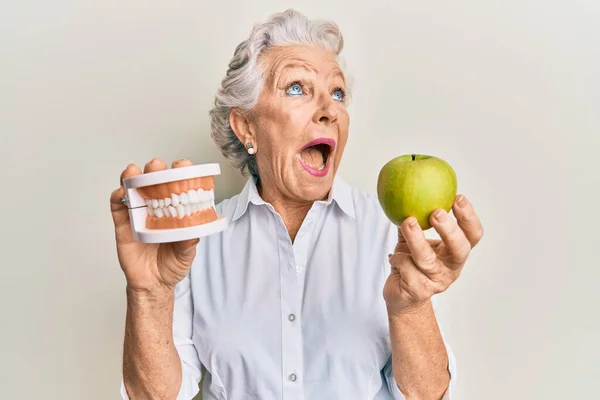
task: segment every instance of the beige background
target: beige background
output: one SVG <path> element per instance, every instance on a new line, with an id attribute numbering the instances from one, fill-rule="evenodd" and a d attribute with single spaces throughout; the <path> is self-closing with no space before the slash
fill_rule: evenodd
<path id="1" fill-rule="evenodd" d="M 412 151 L 433 154 L 448 160 L 457 170 L 460 191 L 472 198 L 486 227 L 486 238 L 472 255 L 461 279 L 444 295 L 440 319 L 458 359 L 459 381 L 455 399 L 468 400 L 598 398 L 600 314 L 596 289 L 600 278 L 598 219 L 599 183 L 595 159 L 599 145 L 600 2 L 528 0 L 428 2 L 386 1 L 286 1 L 58 1 L 5 1 L 0 14 L 0 172 L 1 184 L 0 397 L 4 399 L 118 399 L 125 305 L 123 277 L 116 260 L 108 200 L 123 167 L 130 161 L 142 164 L 152 157 L 189 158 L 196 162 L 220 161 L 224 171 L 218 182 L 218 199 L 237 193 L 244 181 L 217 152 L 208 135 L 208 108 L 235 46 L 245 38 L 254 22 L 292 5 L 312 17 L 335 18 L 346 37 L 345 56 L 356 86 L 351 112 L 351 134 L 340 173 L 353 184 L 373 193 L 379 168 L 392 157 Z"/>

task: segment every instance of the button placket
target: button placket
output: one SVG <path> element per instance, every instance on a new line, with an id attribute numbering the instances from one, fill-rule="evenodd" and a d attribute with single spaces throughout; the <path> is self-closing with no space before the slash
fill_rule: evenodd
<path id="1" fill-rule="evenodd" d="M 303 370 L 303 344 L 299 311 L 302 307 L 302 286 L 300 277 L 296 272 L 296 266 L 302 263 L 301 255 L 306 252 L 303 246 L 297 247 L 289 240 L 289 236 L 280 238 L 281 267 L 280 271 L 281 293 L 281 311 L 282 337 L 282 364 L 284 384 L 283 393 L 284 398 L 299 399 L 303 398 L 303 387 L 300 383 L 298 372 Z M 296 241 L 303 242 L 305 234 L 298 234 Z"/>

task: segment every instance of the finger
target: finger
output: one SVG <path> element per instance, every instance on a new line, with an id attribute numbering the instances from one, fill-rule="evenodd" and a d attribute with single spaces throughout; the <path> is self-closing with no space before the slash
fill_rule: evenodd
<path id="1" fill-rule="evenodd" d="M 405 239 L 412 258 L 416 266 L 428 275 L 439 272 L 439 265 L 436 254 L 426 238 L 423 231 L 414 217 L 409 217 L 401 224 L 400 228 Z"/>
<path id="2" fill-rule="evenodd" d="M 417 302 L 421 302 L 430 298 L 433 294 L 438 293 L 444 289 L 442 283 L 431 279 L 421 270 L 416 266 L 409 254 L 397 253 L 392 256 L 391 261 L 393 268 L 397 270 L 400 277 L 400 284 L 403 291 L 410 295 L 411 299 Z"/>
<path id="3" fill-rule="evenodd" d="M 408 253 L 409 251 L 408 245 L 404 236 L 402 232 L 402 229 L 397 229 L 398 235 L 398 237 L 397 244 L 395 248 L 395 252 L 404 252 Z"/>
<path id="4" fill-rule="evenodd" d="M 134 163 L 130 163 L 122 172 L 120 176 L 120 185 L 124 184 L 123 183 L 123 180 L 134 176 L 141 175 L 142 173 L 141 169 L 135 164 Z"/>
<path id="5" fill-rule="evenodd" d="M 397 252 L 410 253 L 410 250 L 406 241 L 404 237 L 399 232 L 399 239 L 395 247 L 394 252 Z M 427 239 L 427 240 L 430 245 L 434 250 L 438 248 L 442 242 L 440 239 Z"/>
<path id="6" fill-rule="evenodd" d="M 482 238 L 484 233 L 484 229 L 480 220 L 476 213 L 474 208 L 470 201 L 463 195 L 458 195 L 453 206 L 453 212 L 457 219 L 458 224 L 464 233 L 470 243 L 471 247 L 475 247 L 479 243 Z"/>
<path id="7" fill-rule="evenodd" d="M 185 159 L 179 159 L 181 160 L 177 160 L 172 163 L 172 168 L 178 168 L 182 167 L 191 166 L 193 165 L 192 161 Z"/>
<path id="8" fill-rule="evenodd" d="M 176 255 L 180 254 L 184 254 L 188 252 L 195 246 L 198 244 L 200 239 L 196 238 L 198 239 L 192 239 L 176 242 L 173 243 L 174 249 L 176 253 Z"/>
<path id="9" fill-rule="evenodd" d="M 438 209 L 431 213 L 430 222 L 443 241 L 445 251 L 443 256 L 447 266 L 454 269 L 462 266 L 466 260 L 471 250 L 471 245 L 465 234 L 455 219 L 450 217 L 446 211 L 442 209 Z M 446 255 L 448 258 L 446 261 Z"/>
<path id="10" fill-rule="evenodd" d="M 120 175 L 120 184 L 121 186 L 113 191 L 110 196 L 110 208 L 114 224 L 116 228 L 128 222 L 129 220 L 129 213 L 127 207 L 121 203 L 121 198 L 125 196 L 125 191 L 122 185 L 123 180 L 141 174 L 142 172 L 140 168 L 136 164 L 131 163 L 124 169 Z"/>
<path id="11" fill-rule="evenodd" d="M 165 161 L 163 159 L 159 158 L 154 158 L 146 164 L 144 168 L 144 173 L 149 173 L 153 172 L 167 169 L 167 165 Z"/>

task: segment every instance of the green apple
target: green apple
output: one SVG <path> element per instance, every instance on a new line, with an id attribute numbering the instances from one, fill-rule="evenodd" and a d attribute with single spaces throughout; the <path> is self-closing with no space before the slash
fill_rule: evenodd
<path id="1" fill-rule="evenodd" d="M 416 154 L 407 154 L 392 159 L 383 166 L 379 174 L 377 184 L 377 195 L 381 206 L 385 214 L 395 225 L 400 226 L 405 219 L 411 216 L 415 217 L 423 230 L 431 228 L 429 219 L 432 212 L 438 209 L 443 209 L 448 212 L 451 210 L 457 193 L 457 179 L 454 169 L 445 161 L 435 156 Z"/>

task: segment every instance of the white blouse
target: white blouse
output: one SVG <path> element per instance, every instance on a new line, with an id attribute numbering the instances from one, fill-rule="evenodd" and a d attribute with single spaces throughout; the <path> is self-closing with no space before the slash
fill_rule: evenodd
<path id="1" fill-rule="evenodd" d="M 174 315 L 174 342 L 182 362 L 183 380 L 178 399 L 192 399 L 198 392 L 200 379 L 206 374 L 202 390 L 203 400 L 225 399 L 300 400 L 404 399 L 396 384 L 391 367 L 391 351 L 387 316 L 382 291 L 390 270 L 388 257 L 397 243 L 397 229 L 384 215 L 376 197 L 362 192 L 336 177 L 330 199 L 314 203 L 292 244 L 282 219 L 271 205 L 262 200 L 252 179 L 248 180 L 241 193 L 218 204 L 216 211 L 229 219 L 230 225 L 225 231 L 200 239 L 196 258 L 187 278 L 177 285 Z M 451 384 L 443 399 L 449 399 L 456 380 L 455 360 L 450 347 L 446 344 L 450 361 Z M 124 384 L 120 383 L 122 399 L 128 399 Z"/>

